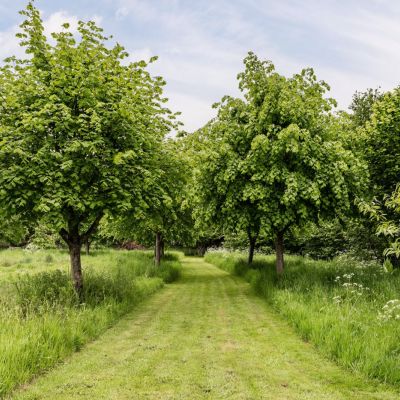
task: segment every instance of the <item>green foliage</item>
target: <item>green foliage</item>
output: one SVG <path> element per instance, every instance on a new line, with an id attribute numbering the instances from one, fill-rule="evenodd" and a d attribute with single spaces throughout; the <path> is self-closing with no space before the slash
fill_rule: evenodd
<path id="1" fill-rule="evenodd" d="M 398 161 L 398 155 L 400 152 L 400 88 L 397 88 L 392 91 L 385 93 L 378 101 L 374 103 L 371 121 L 366 128 L 367 133 L 366 154 L 371 175 L 373 194 L 381 201 L 385 195 L 390 195 L 395 189 L 399 181 L 400 171 L 400 164 Z"/>
<path id="2" fill-rule="evenodd" d="M 393 193 L 384 197 L 383 204 L 376 199 L 372 202 L 360 202 L 359 206 L 363 213 L 368 216 L 373 221 L 377 222 L 377 227 L 376 231 L 377 235 L 385 236 L 389 241 L 389 244 L 383 253 L 387 257 L 396 258 L 397 264 L 400 257 L 400 227 L 398 222 L 400 213 L 400 185 L 397 186 Z"/>
<path id="3" fill-rule="evenodd" d="M 400 274 L 386 275 L 379 266 L 373 263 L 363 264 L 347 258 L 330 261 L 315 261 L 300 257 L 288 257 L 286 274 L 278 279 L 273 267 L 273 257 L 257 257 L 253 268 L 249 268 L 242 256 L 225 253 L 208 253 L 206 260 L 229 272 L 242 276 L 251 283 L 255 290 L 269 302 L 297 331 L 304 339 L 313 343 L 326 355 L 345 367 L 362 373 L 368 377 L 394 384 L 400 384 L 399 343 L 400 326 L 397 318 L 398 313 L 397 300 L 400 289 Z"/>
<path id="4" fill-rule="evenodd" d="M 397 159 L 400 149 L 400 88 L 397 88 L 380 96 L 374 103 L 370 120 L 365 129 L 367 136 L 365 153 L 369 166 L 372 184 L 370 198 L 374 197 L 372 201 L 365 199 L 359 203 L 361 211 L 375 223 L 377 234 L 387 238 L 384 255 L 390 258 L 391 264 L 399 265 L 400 252 L 398 219 L 400 211 L 399 202 L 400 204 L 399 183 L 400 164 Z"/>
<path id="5" fill-rule="evenodd" d="M 127 53 L 121 45 L 109 46 L 108 39 L 94 22 L 79 22 L 76 36 L 66 23 L 62 32 L 52 34 L 54 45 L 47 40 L 39 12 L 31 1 L 21 14 L 26 16 L 18 36 L 29 57 L 23 60 L 10 57 L 0 69 L 0 90 L 2 98 L 2 110 L 0 118 L 0 210 L 7 215 L 17 214 L 35 221 L 44 217 L 70 246 L 79 246 L 92 235 L 104 213 L 118 214 L 130 210 L 139 212 L 154 200 L 147 196 L 153 184 L 154 158 L 157 154 L 164 137 L 173 126 L 175 117 L 164 105 L 162 90 L 165 83 L 161 77 L 150 77 L 145 61 L 126 63 Z"/>
<path id="6" fill-rule="evenodd" d="M 374 89 L 370 88 L 363 92 L 357 90 L 352 98 L 352 102 L 349 108 L 352 112 L 351 117 L 353 124 L 357 127 L 365 127 L 370 120 L 373 113 L 373 105 L 383 97 L 383 93 L 378 89 Z"/>
<path id="7" fill-rule="evenodd" d="M 17 216 L 12 216 L 7 218 L 3 217 L 2 219 L 0 212 L 0 247 L 7 246 L 16 246 L 20 245 L 25 242 L 29 235 L 30 231 L 26 223 Z"/>
<path id="8" fill-rule="evenodd" d="M 33 233 L 30 237 L 28 246 L 32 248 L 49 249 L 53 249 L 55 246 L 60 247 L 62 245 L 60 236 L 56 229 L 47 222 L 41 219 L 34 228 Z"/>
<path id="9" fill-rule="evenodd" d="M 291 253 L 309 256 L 315 259 L 331 259 L 342 254 L 346 254 L 361 260 L 367 261 L 373 259 L 378 260 L 382 260 L 383 251 L 387 245 L 387 241 L 375 234 L 376 230 L 376 224 L 365 218 L 355 217 L 350 218 L 346 218 L 341 221 L 337 219 L 321 220 L 317 223 L 308 223 L 301 227 L 292 229 L 288 234 L 286 245 L 286 249 Z"/>
<path id="10" fill-rule="evenodd" d="M 336 130 L 341 126 L 330 112 L 335 102 L 324 96 L 330 87 L 323 81 L 318 81 L 312 69 L 306 69 L 290 78 L 286 78 L 276 72 L 271 62 L 259 60 L 252 52 L 244 61 L 246 70 L 238 75 L 239 87 L 244 95 L 245 100 L 226 97 L 218 104 L 218 117 L 207 125 L 199 137 L 203 142 L 196 178 L 196 194 L 199 203 L 198 216 L 206 222 L 216 221 L 228 232 L 247 231 L 250 239 L 258 236 L 261 228 L 273 235 L 282 234 L 293 225 L 298 226 L 323 216 L 327 217 L 346 214 L 352 206 L 353 198 L 365 188 L 366 166 L 341 140 Z"/>
<path id="11" fill-rule="evenodd" d="M 105 238 L 111 238 L 115 240 L 134 240 L 147 245 L 153 244 L 155 235 L 158 231 L 162 236 L 163 240 L 173 245 L 183 241 L 182 238 L 187 236 L 188 230 L 192 223 L 191 212 L 187 204 L 186 195 L 186 188 L 190 171 L 186 157 L 182 151 L 180 142 L 175 140 L 166 140 L 160 150 L 154 157 L 154 165 L 151 188 L 144 199 L 144 207 L 138 212 L 129 211 L 115 218 L 110 217 L 104 220 L 100 227 L 100 235 Z"/>

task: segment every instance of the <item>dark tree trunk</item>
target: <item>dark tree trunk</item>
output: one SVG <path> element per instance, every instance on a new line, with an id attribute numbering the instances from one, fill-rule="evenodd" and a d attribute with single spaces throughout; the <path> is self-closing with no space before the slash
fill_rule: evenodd
<path id="1" fill-rule="evenodd" d="M 85 242 L 85 249 L 86 255 L 89 255 L 90 253 L 90 242 L 88 238 Z"/>
<path id="2" fill-rule="evenodd" d="M 161 257 L 161 233 L 159 232 L 156 233 L 155 250 L 155 263 L 158 267 L 160 265 Z"/>
<path id="3" fill-rule="evenodd" d="M 256 238 L 252 238 L 250 241 L 249 247 L 248 260 L 248 264 L 252 264 L 254 256 L 255 245 L 256 243 Z"/>
<path id="4" fill-rule="evenodd" d="M 163 258 L 164 258 L 165 252 L 165 243 L 164 238 L 161 234 L 160 243 L 160 257 Z"/>
<path id="5" fill-rule="evenodd" d="M 275 244 L 276 252 L 276 271 L 278 275 L 282 274 L 284 270 L 284 233 L 281 231 L 277 233 L 276 238 Z"/>
<path id="6" fill-rule="evenodd" d="M 202 245 L 197 247 L 197 254 L 202 257 L 204 257 L 205 254 L 207 250 L 207 246 L 206 245 Z"/>
<path id="7" fill-rule="evenodd" d="M 69 214 L 70 218 L 68 220 L 68 231 L 64 227 L 59 231 L 60 235 L 67 244 L 69 249 L 71 269 L 71 275 L 74 287 L 80 301 L 83 301 L 83 278 L 81 262 L 81 249 L 83 242 L 89 247 L 89 239 L 96 229 L 104 213 L 100 212 L 88 229 L 84 234 L 80 234 L 79 227 L 81 222 L 78 217 L 71 212 Z"/>
<path id="8" fill-rule="evenodd" d="M 74 287 L 79 299 L 82 299 L 83 291 L 83 277 L 81 263 L 81 245 L 80 238 L 77 238 L 77 240 L 69 243 L 69 249 L 71 269 L 71 274 L 73 282 Z"/>
<path id="9" fill-rule="evenodd" d="M 254 256 L 254 254 L 257 238 L 258 235 L 257 234 L 253 235 L 252 236 L 251 231 L 252 230 L 248 229 L 249 247 L 248 260 L 248 264 L 252 264 Z"/>

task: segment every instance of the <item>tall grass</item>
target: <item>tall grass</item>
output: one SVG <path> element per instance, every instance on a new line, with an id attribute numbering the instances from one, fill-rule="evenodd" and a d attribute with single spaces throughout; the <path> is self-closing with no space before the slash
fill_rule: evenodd
<path id="1" fill-rule="evenodd" d="M 102 251 L 83 259 L 83 263 L 86 267 L 84 278 L 84 304 L 78 302 L 73 289 L 67 268 L 65 253 L 47 251 L 29 254 L 30 262 L 20 263 L 21 257 L 28 257 L 22 250 L 0 252 L 0 258 L 7 259 L 7 265 L 0 268 L 9 270 L 0 272 L 0 397 L 6 395 L 17 385 L 27 381 L 36 374 L 51 367 L 57 362 L 73 352 L 78 350 L 87 342 L 94 339 L 141 300 L 162 287 L 165 282 L 171 282 L 179 277 L 180 265 L 177 255 L 172 255 L 159 267 L 155 267 L 151 253 L 136 252 Z M 48 271 L 44 271 L 42 263 L 48 259 L 48 265 Z M 60 260 L 59 270 L 56 264 Z"/>
<path id="2" fill-rule="evenodd" d="M 206 260 L 229 272 L 243 277 L 252 284 L 255 290 L 269 302 L 297 331 L 304 339 L 311 342 L 324 354 L 338 363 L 352 370 L 360 372 L 366 376 L 396 385 L 400 384 L 400 273 L 386 274 L 381 267 L 373 263 L 363 264 L 350 259 L 341 258 L 331 261 L 316 261 L 300 257 L 290 256 L 286 258 L 286 269 L 283 277 L 277 278 L 274 267 L 274 256 L 258 256 L 250 269 L 242 256 L 237 254 L 218 252 L 206 254 Z"/>

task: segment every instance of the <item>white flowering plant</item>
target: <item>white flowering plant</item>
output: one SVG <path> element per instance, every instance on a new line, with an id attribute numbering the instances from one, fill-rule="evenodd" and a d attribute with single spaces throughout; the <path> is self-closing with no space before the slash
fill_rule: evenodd
<path id="1" fill-rule="evenodd" d="M 337 295 L 333 297 L 334 303 L 339 304 L 346 300 L 355 301 L 365 293 L 370 292 L 370 288 L 367 287 L 360 283 L 354 281 L 355 273 L 346 273 L 341 275 L 336 276 L 335 281 L 340 287 L 345 289 L 345 292 L 341 295 Z"/>
<path id="2" fill-rule="evenodd" d="M 398 299 L 392 299 L 394 300 L 390 300 L 382 307 L 382 311 L 378 313 L 378 319 L 383 322 L 393 321 L 394 320 L 399 320 L 400 322 L 400 300 Z"/>

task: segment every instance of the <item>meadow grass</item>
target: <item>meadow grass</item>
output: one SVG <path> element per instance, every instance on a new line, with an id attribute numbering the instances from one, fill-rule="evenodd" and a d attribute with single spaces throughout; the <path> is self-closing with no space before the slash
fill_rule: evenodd
<path id="1" fill-rule="evenodd" d="M 286 256 L 285 274 L 279 278 L 275 275 L 274 256 L 257 256 L 251 269 L 247 264 L 243 255 L 225 252 L 209 252 L 205 257 L 207 261 L 233 274 L 244 277 L 260 295 L 264 297 L 294 327 L 304 340 L 312 342 L 321 352 L 341 365 L 375 379 L 400 386 L 400 273 L 387 274 L 380 266 L 373 263 L 361 263 L 350 259 L 340 258 L 330 261 L 318 261 L 296 256 Z"/>
<path id="2" fill-rule="evenodd" d="M 26 382 L 37 374 L 49 368 L 72 352 L 80 350 L 84 344 L 97 337 L 140 301 L 163 286 L 164 282 L 172 282 L 180 276 L 180 263 L 176 254 L 169 255 L 160 267 L 155 267 L 151 252 L 134 252 L 110 250 L 97 251 L 89 256 L 83 256 L 84 276 L 84 304 L 77 301 L 69 276 L 68 255 L 65 251 L 51 250 L 31 252 L 18 249 L 0 251 L 0 397 L 4 396 L 19 384 Z"/>

